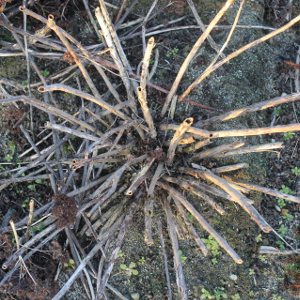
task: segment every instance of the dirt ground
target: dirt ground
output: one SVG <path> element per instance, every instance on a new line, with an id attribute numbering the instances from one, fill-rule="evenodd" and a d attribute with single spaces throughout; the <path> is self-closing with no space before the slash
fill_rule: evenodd
<path id="1" fill-rule="evenodd" d="M 228 299 L 287 300 L 300 299 L 300 261 L 298 255 L 281 256 L 277 255 L 259 254 L 260 246 L 271 246 L 283 250 L 298 249 L 300 236 L 299 227 L 300 218 L 299 205 L 280 201 L 274 197 L 251 191 L 248 197 L 254 201 L 254 205 L 272 227 L 285 238 L 291 247 L 280 240 L 274 233 L 266 234 L 261 231 L 244 211 L 231 202 L 219 199 L 218 203 L 226 210 L 226 214 L 222 216 L 211 210 L 209 205 L 188 193 L 184 195 L 206 219 L 228 242 L 243 259 L 243 264 L 237 265 L 226 253 L 215 245 L 205 258 L 193 240 L 183 233 L 179 244 L 189 299 Z M 295 84 L 300 66 L 295 64 L 300 52 L 300 24 L 291 29 L 247 51 L 225 65 L 211 75 L 188 96 L 190 100 L 225 111 L 229 111 L 296 91 Z M 157 226 L 154 226 L 154 245 L 148 247 L 144 241 L 144 210 L 140 204 L 127 233 L 109 282 L 128 299 L 169 299 L 165 276 L 164 261 Z M 244 155 L 207 162 L 211 167 L 246 162 L 251 166 L 235 174 L 237 178 L 296 195 L 300 195 L 300 162 L 299 133 L 241 137 L 249 146 L 278 141 L 285 145 L 280 151 Z M 288 1 L 266 0 L 247 1 L 238 24 L 247 28 L 237 28 L 225 52 L 229 53 L 269 32 L 266 27 L 278 28 L 287 22 L 288 18 L 300 14 L 300 5 L 293 0 L 291 10 Z M 156 47 L 159 51 L 159 63 L 152 82 L 169 90 L 183 61 L 201 32 L 197 27 L 182 30 L 168 31 L 155 35 Z M 9 208 L 16 210 L 15 222 L 27 215 L 26 205 L 31 197 L 44 204 L 50 201 L 52 191 L 48 185 L 40 183 L 35 184 L 21 183 L 1 191 L 0 202 L 1 223 Z M 227 122 L 215 124 L 214 130 L 250 128 L 295 123 L 299 123 L 300 113 L 300 102 L 256 113 Z M 11 110 L 1 105 L 1 129 L 0 152 L 2 172 L 17 167 L 19 154 L 29 147 L 26 140 L 19 131 L 10 130 L 12 118 L 19 119 L 23 112 Z M 73 267 L 66 253 L 62 265 L 67 262 L 56 282 L 47 283 L 45 278 L 56 271 L 59 259 L 46 266 L 41 264 L 42 256 L 36 256 L 32 263 L 43 267 L 44 274 L 40 284 L 45 286 L 45 293 L 40 292 L 40 298 L 30 294 L 10 296 L 2 290 L 2 299 L 52 299 L 54 291 L 58 291 L 72 274 Z M 97 37 L 93 35 L 82 4 L 75 1 L 65 10 L 65 19 L 60 23 L 85 46 L 96 44 Z M 197 24 L 186 1 L 175 2 L 147 23 L 147 28 L 175 19 L 185 17 L 173 26 L 188 26 Z M 178 93 L 185 90 L 204 70 L 215 56 L 215 52 L 206 41 L 184 76 Z M 20 82 L 26 80 L 26 67 L 25 58 L 1 57 L 0 62 L 0 76 Z M 173 254 L 171 243 L 167 235 L 167 226 L 161 205 L 157 204 L 154 209 L 154 224 L 162 220 L 173 298 L 180 299 L 177 288 L 172 258 Z M 176 110 L 174 121 L 178 123 L 191 116 L 198 120 L 210 118 L 218 113 L 183 103 Z M 195 5 L 204 23 L 208 24 L 225 1 L 211 0 L 195 0 Z M 137 68 L 142 56 L 142 42 L 139 36 L 122 43 L 132 67 Z M 129 17 L 129 21 L 146 15 L 153 1 L 141 0 Z M 64 299 L 88 299 L 78 278 Z M 150 88 L 149 95 L 153 101 L 153 111 L 158 114 L 165 97 L 162 93 Z M 236 2 L 219 23 L 225 26 L 233 23 L 240 1 Z M 211 35 L 219 46 L 225 42 L 229 29 L 215 28 Z M 33 121 L 35 130 L 43 127 L 45 116 L 36 112 Z M 210 243 L 208 234 L 191 218 L 200 237 Z M 71 100 L 67 95 L 60 100 L 65 109 L 72 113 Z M 39 59 L 42 69 L 53 73 L 58 65 L 47 64 Z M 8 32 L 0 28 L 0 40 L 9 40 Z M 22 25 L 21 16 L 16 15 L 12 21 L 16 27 Z M 82 237 L 82 243 L 88 251 L 91 243 L 88 237 Z M 34 32 L 40 25 L 29 19 L 28 24 Z M 229 138 L 215 141 L 213 145 L 238 140 Z M 67 237 L 62 233 L 56 239 L 62 246 Z M 121 299 L 107 289 L 107 299 Z M 108 257 L 114 247 L 113 238 L 107 246 Z M 5 258 L 7 249 L 0 249 L 0 259 Z M 92 262 L 96 269 L 100 258 L 96 255 Z M 121 5 L 119 0 L 107 0 L 110 4 Z M 97 6 L 97 1 L 90 1 L 91 11 Z M 45 12 L 55 14 L 49 6 Z M 122 194 L 115 202 L 125 200 Z M 24 282 L 24 291 L 31 282 Z M 251 26 L 265 26 L 265 28 L 251 28 Z M 0 280 L 6 273 L 1 270 Z M 110 14 L 116 14 L 111 7 Z M 27 119 L 24 124 L 30 126 Z"/>

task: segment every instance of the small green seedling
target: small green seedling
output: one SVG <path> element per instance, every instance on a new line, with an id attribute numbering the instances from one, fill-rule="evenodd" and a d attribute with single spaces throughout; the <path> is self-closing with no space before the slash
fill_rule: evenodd
<path id="1" fill-rule="evenodd" d="M 194 217 L 191 213 L 187 212 L 187 216 L 190 222 L 193 222 L 194 218 Z"/>
<path id="2" fill-rule="evenodd" d="M 213 264 L 217 264 L 218 262 L 217 257 L 216 259 L 215 257 L 211 259 L 211 261 Z"/>
<path id="3" fill-rule="evenodd" d="M 5 158 L 7 162 L 11 162 L 13 159 L 12 155 L 8 154 L 5 156 Z"/>
<path id="4" fill-rule="evenodd" d="M 28 207 L 29 199 L 30 198 L 26 198 L 22 203 L 21 205 L 23 208 L 27 208 Z"/>
<path id="5" fill-rule="evenodd" d="M 141 257 L 139 260 L 140 264 L 143 264 L 141 265 L 145 264 L 146 260 L 144 257 Z"/>
<path id="6" fill-rule="evenodd" d="M 31 184 L 27 186 L 30 190 L 36 191 L 36 184 Z"/>
<path id="7" fill-rule="evenodd" d="M 284 140 L 289 140 L 293 138 L 295 134 L 295 132 L 291 131 L 289 132 L 284 133 L 284 137 L 283 135 Z"/>
<path id="8" fill-rule="evenodd" d="M 293 217 L 291 214 L 288 213 L 285 213 L 283 217 L 285 220 L 290 221 L 294 218 Z"/>
<path id="9" fill-rule="evenodd" d="M 300 174 L 300 169 L 297 167 L 293 167 L 295 168 L 291 169 L 291 171 L 294 175 L 299 176 Z"/>
<path id="10" fill-rule="evenodd" d="M 35 231 L 42 232 L 46 226 L 46 225 L 43 224 L 37 227 L 32 227 L 31 226 L 30 231 L 34 232 Z"/>
<path id="11" fill-rule="evenodd" d="M 294 192 L 288 187 L 284 185 L 283 186 L 282 184 L 281 189 L 280 191 L 287 194 L 294 194 Z"/>
<path id="12" fill-rule="evenodd" d="M 272 296 L 271 300 L 284 300 L 282 297 L 276 294 L 272 294 Z"/>
<path id="13" fill-rule="evenodd" d="M 262 255 L 259 255 L 258 257 L 262 262 L 267 263 L 268 260 L 266 256 Z"/>
<path id="14" fill-rule="evenodd" d="M 118 255 L 117 253 L 117 258 L 121 258 L 125 256 L 125 254 L 121 251 L 123 250 L 119 250 Z"/>
<path id="15" fill-rule="evenodd" d="M 287 229 L 283 224 L 282 224 L 278 230 L 278 231 L 282 237 L 284 237 L 286 233 Z"/>
<path id="16" fill-rule="evenodd" d="M 277 241 L 276 242 L 276 243 L 282 251 L 283 250 L 285 249 L 284 242 L 279 240 Z"/>
<path id="17" fill-rule="evenodd" d="M 201 295 L 200 299 L 214 299 L 214 295 L 211 295 L 210 292 L 203 288 L 201 290 L 203 294 Z"/>
<path id="18" fill-rule="evenodd" d="M 133 275 L 138 275 L 139 272 L 135 269 L 134 268 L 136 267 L 136 263 L 132 262 L 131 262 L 127 268 L 127 265 L 126 264 L 122 264 L 121 263 L 120 268 L 125 271 L 126 275 L 130 276 Z"/>
<path id="19" fill-rule="evenodd" d="M 73 269 L 75 269 L 75 261 L 72 259 L 71 258 L 68 262 L 64 263 L 64 267 L 69 267 Z"/>
<path id="20" fill-rule="evenodd" d="M 216 299 L 218 300 L 223 299 L 227 299 L 228 297 L 228 295 L 224 292 L 224 288 L 216 288 L 213 290 L 213 294 L 212 294 L 208 291 L 206 289 L 202 288 L 202 290 L 201 290 L 203 294 L 201 295 L 200 299 Z M 232 298 L 235 299 L 241 299 L 239 298 Z"/>
<path id="21" fill-rule="evenodd" d="M 14 152 L 16 148 L 16 143 L 12 141 L 11 142 L 10 141 L 8 145 L 11 152 Z"/>
<path id="22" fill-rule="evenodd" d="M 41 74 L 45 77 L 49 76 L 50 72 L 47 70 L 41 70 Z"/>
<path id="23" fill-rule="evenodd" d="M 249 268 L 249 276 L 251 276 L 255 275 L 255 270 L 251 268 Z"/>
<path id="24" fill-rule="evenodd" d="M 208 250 L 211 250 L 213 255 L 216 256 L 219 254 L 219 245 L 217 241 L 210 235 L 209 235 L 208 239 L 204 239 L 204 237 L 202 240 L 205 244 Z"/>
<path id="25" fill-rule="evenodd" d="M 170 51 L 167 52 L 166 56 L 169 58 L 173 55 L 178 53 L 178 48 L 174 47 L 176 48 L 174 48 Z"/>
<path id="26" fill-rule="evenodd" d="M 259 235 L 255 237 L 255 239 L 257 243 L 262 241 L 262 236 L 260 233 Z"/>
<path id="27" fill-rule="evenodd" d="M 279 106 L 280 107 L 276 107 L 275 110 L 275 114 L 278 118 L 279 117 L 282 111 L 282 108 Z"/>
<path id="28" fill-rule="evenodd" d="M 185 260 L 188 258 L 184 256 L 182 252 L 182 250 L 179 250 L 180 259 L 182 263 L 186 261 Z"/>
<path id="29" fill-rule="evenodd" d="M 223 288 L 218 288 L 214 289 L 214 295 L 215 299 L 219 300 L 220 299 L 226 299 L 228 298 L 227 294 L 223 291 L 225 289 Z"/>
<path id="30" fill-rule="evenodd" d="M 231 296 L 230 298 L 233 300 L 237 300 L 241 299 L 238 293 L 236 294 Z"/>
<path id="31" fill-rule="evenodd" d="M 277 198 L 277 203 L 278 205 L 281 209 L 285 207 L 286 205 L 286 201 L 282 198 L 278 198 L 277 196 L 276 200 Z"/>

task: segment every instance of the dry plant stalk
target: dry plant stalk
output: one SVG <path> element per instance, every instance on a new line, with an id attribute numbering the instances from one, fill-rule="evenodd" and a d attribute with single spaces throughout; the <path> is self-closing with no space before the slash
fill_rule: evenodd
<path id="1" fill-rule="evenodd" d="M 168 150 L 167 157 L 168 157 L 167 164 L 170 165 L 172 164 L 174 158 L 175 152 L 179 142 L 184 134 L 192 124 L 193 122 L 193 118 L 188 118 L 182 122 L 178 127 L 171 141 L 170 140 L 170 145 Z"/>
<path id="2" fill-rule="evenodd" d="M 79 80 L 75 81 L 79 88 L 59 83 L 48 85 L 43 75 L 40 82 L 28 85 L 45 95 L 45 102 L 26 95 L 3 98 L 0 103 L 11 103 L 24 102 L 49 114 L 49 120 L 46 124 L 46 129 L 53 129 L 51 134 L 35 143 L 24 127 L 21 128 L 36 155 L 28 165 L 11 171 L 12 178 L 0 180 L 0 190 L 16 182 L 50 178 L 54 194 L 63 191 L 67 197 L 76 197 L 78 209 L 75 224 L 68 224 L 65 230 L 76 265 L 76 269 L 63 288 L 51 299 L 58 300 L 64 296 L 79 275 L 82 279 L 88 295 L 98 300 L 104 299 L 106 287 L 113 289 L 108 283 L 126 232 L 141 199 L 146 196 L 144 203 L 145 225 L 145 242 L 150 246 L 154 244 L 156 209 L 164 209 L 174 256 L 174 266 L 180 299 L 187 299 L 187 289 L 179 253 L 179 237 L 184 234 L 191 237 L 205 256 L 209 253 L 187 215 L 187 210 L 196 220 L 219 244 L 238 265 L 244 261 L 183 195 L 183 191 L 192 192 L 223 216 L 226 212 L 213 196 L 238 203 L 266 234 L 272 229 L 252 205 L 253 201 L 241 194 L 253 190 L 300 203 L 300 198 L 239 180 L 231 176 L 219 177 L 224 173 L 247 168 L 249 164 L 241 163 L 207 169 L 205 165 L 210 158 L 219 158 L 256 152 L 270 151 L 282 148 L 282 143 L 276 142 L 246 147 L 243 141 L 228 142 L 216 147 L 207 147 L 217 138 L 247 136 L 294 131 L 300 131 L 300 125 L 296 124 L 259 128 L 212 131 L 206 128 L 217 122 L 222 122 L 254 112 L 283 104 L 300 100 L 300 93 L 275 98 L 222 114 L 193 124 L 193 117 L 186 118 L 181 124 L 163 124 L 163 120 L 154 119 L 151 114 L 147 91 L 150 86 L 168 95 L 159 115 L 164 116 L 171 101 L 175 104 L 170 115 L 176 114 L 176 105 L 212 72 L 242 52 L 285 30 L 300 20 L 300 15 L 279 29 L 241 48 L 225 58 L 223 51 L 229 42 L 240 15 L 244 2 L 243 0 L 225 44 L 219 50 L 209 34 L 235 0 L 228 0 L 205 30 L 192 1 L 187 0 L 199 25 L 203 28 L 203 32 L 184 61 L 172 85 L 170 92 L 149 81 L 159 62 L 157 48 L 154 66 L 149 76 L 149 61 L 155 44 L 152 36 L 148 41 L 143 60 L 141 76 L 134 74 L 127 58 L 117 31 L 126 14 L 121 17 L 126 1 L 120 9 L 116 19 L 118 23 L 114 27 L 104 2 L 100 0 L 95 12 L 101 31 L 96 34 L 104 37 L 107 48 L 100 44 L 84 46 L 55 23 L 53 14 L 46 19 L 24 7 L 19 8 L 22 12 L 45 24 L 56 33 L 59 39 L 54 41 L 46 37 L 29 36 L 51 51 L 52 56 L 60 59 L 67 53 L 77 65 L 50 76 L 51 81 L 56 80 L 76 68 L 76 74 L 81 74 L 85 82 L 83 89 L 92 92 L 82 92 Z M 18 249 L 6 259 L 2 267 L 5 271 L 19 259 L 24 261 L 61 232 L 62 228 L 57 229 L 56 217 L 52 216 L 54 203 L 47 203 L 35 211 L 31 201 L 29 216 L 12 226 Z M 179 98 L 175 93 L 189 65 L 206 38 L 218 52 L 213 61 L 202 74 Z M 81 104 L 74 115 L 47 103 L 48 93 L 59 91 L 81 98 Z M 169 276 L 161 222 L 159 220 L 158 228 L 164 256 L 169 298 L 172 298 L 171 280 Z M 105 91 L 97 89 L 88 71 L 90 63 L 105 83 Z M 33 237 L 29 235 L 32 219 L 37 217 L 47 227 Z M 146 32 L 145 24 L 155 15 L 152 11 L 159 1 L 154 1 L 142 25 L 142 39 L 145 46 L 145 37 L 153 34 Z M 106 257 L 102 249 L 105 244 L 109 247 L 116 233 L 115 245 L 104 273 L 102 271 Z M 80 244 L 80 239 L 85 233 L 93 245 L 89 253 L 85 253 Z M 3 13 L 0 23 L 15 34 L 28 34 L 8 24 Z M 75 153 L 59 156 L 65 142 L 70 142 Z M 94 269 L 91 260 L 100 250 L 101 254 L 98 275 Z M 1 77 L 1 82 L 24 91 L 21 84 Z M 188 229 L 182 233 L 174 217 L 178 212 L 182 217 L 184 226 Z M 20 260 L 0 283 L 4 284 L 21 265 Z M 36 48 L 40 44 L 32 42 L 28 44 L 27 57 Z M 27 240 L 23 246 L 19 244 L 16 229 Z M 40 150 L 36 147 L 46 140 L 50 147 Z M 97 278 L 97 291 L 93 289 L 90 276 Z M 10 232 L 11 227 L 5 225 L 0 229 L 0 233 Z M 21 42 L 10 49 L 20 49 L 27 54 Z M 166 130 L 176 131 L 166 142 Z M 115 81 L 123 87 L 124 95 L 120 93 Z M 42 75 L 36 64 L 32 64 L 36 73 Z M 72 135 L 81 142 L 72 144 Z M 209 181 L 220 188 L 210 186 L 204 181 Z M 106 60 L 101 56 L 105 53 L 111 57 Z M 110 104 L 109 96 L 118 104 Z M 194 161 L 201 161 L 202 165 L 196 165 Z M 123 214 L 123 208 L 128 205 L 127 211 Z M 197 104 L 203 108 L 218 110 Z M 34 249 L 25 255 L 29 247 Z M 81 228 L 80 218 L 85 222 Z M 60 137 L 57 132 L 66 133 Z M 28 155 L 26 150 L 21 157 Z M 85 256 L 82 260 L 79 253 Z M 217 62 L 220 55 L 222 60 Z M 87 8 L 88 2 L 84 1 Z"/>

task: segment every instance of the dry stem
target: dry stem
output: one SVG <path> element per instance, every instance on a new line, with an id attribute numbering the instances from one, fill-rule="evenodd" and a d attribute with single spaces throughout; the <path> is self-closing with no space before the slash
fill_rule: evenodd
<path id="1" fill-rule="evenodd" d="M 211 226 L 199 213 L 184 197 L 173 188 L 166 184 L 162 182 L 160 182 L 156 183 L 161 187 L 169 192 L 170 192 L 171 196 L 176 198 L 195 218 L 199 223 L 208 233 L 212 235 L 219 244 L 233 259 L 237 264 L 241 264 L 244 262 L 243 261 L 238 255 L 229 245 Z"/>
<path id="2" fill-rule="evenodd" d="M 184 134 L 192 124 L 193 122 L 193 118 L 187 118 L 178 126 L 174 135 L 171 141 L 170 140 L 170 145 L 168 150 L 167 157 L 168 158 L 167 163 L 169 165 L 171 165 L 173 161 L 177 145 Z"/>
<path id="3" fill-rule="evenodd" d="M 265 233 L 269 233 L 272 229 L 265 221 L 252 205 L 250 205 L 242 194 L 235 189 L 230 186 L 225 180 L 219 177 L 204 167 L 197 165 L 197 171 L 193 169 L 182 167 L 179 168 L 179 171 L 198 177 L 203 178 L 208 180 L 219 186 L 221 188 L 232 197 L 233 201 L 239 204 L 250 216 L 259 226 Z M 195 164 L 192 165 L 195 166 Z"/>

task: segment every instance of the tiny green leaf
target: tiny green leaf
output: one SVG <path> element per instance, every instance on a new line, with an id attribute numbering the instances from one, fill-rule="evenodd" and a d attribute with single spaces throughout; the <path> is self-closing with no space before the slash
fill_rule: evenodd
<path id="1" fill-rule="evenodd" d="M 139 272 L 135 269 L 133 270 L 132 271 L 133 276 L 134 275 L 138 275 Z"/>

